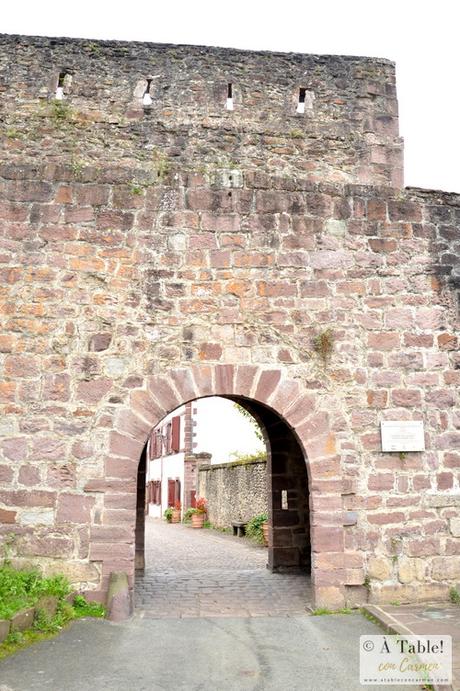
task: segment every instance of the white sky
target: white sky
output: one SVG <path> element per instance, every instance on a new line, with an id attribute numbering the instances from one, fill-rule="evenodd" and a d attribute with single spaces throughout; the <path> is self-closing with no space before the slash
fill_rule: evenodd
<path id="1" fill-rule="evenodd" d="M 363 55 L 388 58 L 396 61 L 400 110 L 400 130 L 405 139 L 406 164 L 405 185 L 460 192 L 460 167 L 459 4 L 457 0 L 327 0 L 285 0 L 275 3 L 268 0 L 200 0 L 150 1 L 82 0 L 72 3 L 53 0 L 18 0 L 1 4 L 0 32 L 34 35 L 63 36 L 228 46 L 247 49 L 310 53 Z"/>
<path id="2" fill-rule="evenodd" d="M 251 422 L 236 410 L 233 402 L 219 397 L 211 397 L 197 400 L 193 405 L 198 411 L 195 417 L 197 424 L 195 429 L 197 434 L 195 440 L 198 446 L 193 450 L 196 452 L 205 451 L 212 454 L 211 463 L 220 463 L 234 460 L 233 453 L 251 454 L 256 452 L 265 450 L 265 444 L 257 439 Z"/>

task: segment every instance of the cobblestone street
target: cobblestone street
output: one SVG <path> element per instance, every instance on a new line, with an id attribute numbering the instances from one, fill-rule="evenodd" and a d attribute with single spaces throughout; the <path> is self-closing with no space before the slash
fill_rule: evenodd
<path id="1" fill-rule="evenodd" d="M 310 598 L 310 579 L 300 574 L 272 574 L 266 569 L 267 550 L 251 543 L 247 540 L 205 529 L 196 530 L 181 524 L 170 525 L 159 519 L 146 518 L 146 571 L 136 576 L 136 604 L 138 616 L 150 618 L 207 617 L 238 617 L 292 615 L 305 614 Z"/>

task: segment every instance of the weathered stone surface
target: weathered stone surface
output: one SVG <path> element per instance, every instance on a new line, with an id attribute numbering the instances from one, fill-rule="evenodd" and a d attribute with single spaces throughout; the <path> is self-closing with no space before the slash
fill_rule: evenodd
<path id="1" fill-rule="evenodd" d="M 439 494 L 433 495 L 427 494 L 424 498 L 424 505 L 428 507 L 434 508 L 453 507 L 460 507 L 460 494 Z"/>
<path id="2" fill-rule="evenodd" d="M 79 494 L 73 494 L 61 493 L 58 498 L 57 504 L 56 519 L 56 523 L 89 523 L 91 519 L 91 511 L 95 501 L 93 497 L 86 496 Z"/>
<path id="3" fill-rule="evenodd" d="M 432 570 L 431 575 L 434 580 L 442 581 L 460 579 L 460 556 L 449 556 L 447 557 L 435 557 L 432 561 Z"/>
<path id="4" fill-rule="evenodd" d="M 129 587 L 127 574 L 123 572 L 111 572 L 107 598 L 107 618 L 112 621 L 117 622 L 126 620 L 132 615 L 133 607 L 131 593 Z"/>
<path id="5" fill-rule="evenodd" d="M 458 518 L 452 517 L 449 522 L 450 530 L 451 534 L 455 537 L 460 537 L 460 518 Z"/>
<path id="6" fill-rule="evenodd" d="M 0 622 L 0 644 L 2 643 L 9 634 L 10 630 L 10 621 L 1 619 Z"/>
<path id="7" fill-rule="evenodd" d="M 49 595 L 40 597 L 40 598 L 35 606 L 35 611 L 44 611 L 47 616 L 51 618 L 56 614 L 58 600 L 57 596 Z"/>
<path id="8" fill-rule="evenodd" d="M 24 631 L 32 626 L 35 612 L 34 607 L 24 609 L 16 613 L 11 619 L 11 625 L 10 630 L 11 632 L 20 631 Z"/>
<path id="9" fill-rule="evenodd" d="M 383 59 L 274 55 L 224 49 L 104 43 L 58 39 L 1 36 L 2 129 L 0 133 L 0 532 L 19 531 L 18 550 L 38 564 L 59 561 L 92 589 L 106 590 L 110 571 L 133 570 L 129 550 L 122 549 L 116 558 L 100 547 L 99 528 L 128 545 L 134 532 L 135 470 L 149 430 L 178 405 L 195 397 L 220 393 L 258 400 L 285 418 L 305 453 L 309 481 L 313 555 L 360 554 L 361 563 L 313 562 L 318 602 L 344 603 L 346 580 L 358 584 L 365 566 L 378 597 L 445 595 L 455 582 L 451 565 L 433 588 L 430 574 L 444 572 L 435 560 L 459 557 L 458 494 L 460 447 L 458 317 L 460 197 L 440 192 L 401 188 L 402 148 L 397 129 L 394 65 Z M 383 419 L 424 420 L 427 448 L 422 454 L 381 454 L 379 422 Z M 52 47 L 53 61 L 78 74 L 57 115 L 53 96 L 59 73 L 42 74 Z M 288 454 L 278 453 L 272 460 L 276 493 L 285 481 L 292 493 Z M 152 81 L 152 107 L 142 107 L 143 75 L 153 60 L 161 79 Z M 233 112 L 225 111 L 229 74 L 235 74 Z M 276 543 L 286 542 L 295 518 L 290 510 Z M 310 94 L 305 114 L 296 113 L 301 88 Z M 181 102 L 186 64 L 189 87 L 186 118 Z M 306 75 L 318 87 L 314 97 L 298 75 Z M 326 333 L 332 341 L 329 353 L 317 348 Z M 261 109 L 256 101 L 262 86 L 270 96 Z M 286 543 L 281 561 L 298 558 Z"/>
<path id="10" fill-rule="evenodd" d="M 78 585 L 83 583 L 97 585 L 100 579 L 100 571 L 96 564 L 85 561 L 74 561 L 70 559 L 65 561 L 59 560 L 53 561 L 48 559 L 46 560 L 40 560 L 40 565 L 45 575 L 49 576 L 61 573 L 67 577 L 73 585 Z"/>
<path id="11" fill-rule="evenodd" d="M 392 571 L 391 563 L 389 560 L 382 557 L 372 557 L 369 559 L 367 572 L 370 578 L 374 578 L 379 580 L 384 581 L 390 578 Z"/>
<path id="12" fill-rule="evenodd" d="M 423 580 L 426 569 L 425 563 L 423 559 L 410 559 L 402 557 L 398 561 L 398 577 L 401 583 L 410 583 L 416 580 Z"/>
<path id="13" fill-rule="evenodd" d="M 53 509 L 37 509 L 35 510 L 23 510 L 20 512 L 19 523 L 23 525 L 53 525 L 55 516 L 55 513 Z"/>
<path id="14" fill-rule="evenodd" d="M 3 509 L 0 509 L 0 523 L 3 524 L 14 524 L 16 519 L 17 512 Z"/>

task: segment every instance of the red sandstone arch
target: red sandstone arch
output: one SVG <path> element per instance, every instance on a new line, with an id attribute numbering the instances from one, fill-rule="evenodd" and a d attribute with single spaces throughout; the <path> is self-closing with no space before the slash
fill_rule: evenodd
<path id="1" fill-rule="evenodd" d="M 342 501 L 342 485 L 340 460 L 336 453 L 335 437 L 330 427 L 328 412 L 319 408 L 319 397 L 303 386 L 301 381 L 288 378 L 283 370 L 249 365 L 211 365 L 207 364 L 169 370 L 163 374 L 146 377 L 144 388 L 131 391 L 128 406 L 118 411 L 110 436 L 105 479 L 106 490 L 103 520 L 104 527 L 115 529 L 110 491 L 113 486 L 113 467 L 124 467 L 126 498 L 124 508 L 132 508 L 132 534 L 134 534 L 135 506 L 135 484 L 139 459 L 149 433 L 163 417 L 188 401 L 212 395 L 238 396 L 256 401 L 272 409 L 283 418 L 296 435 L 306 458 L 310 492 L 310 515 L 312 554 L 312 585 L 316 606 L 338 607 L 344 605 L 344 547 Z M 133 577 L 134 569 L 133 544 L 130 551 L 126 552 L 107 552 L 102 558 L 102 577 L 106 584 L 110 571 L 124 569 Z M 94 559 L 98 549 L 90 551 L 90 558 Z"/>

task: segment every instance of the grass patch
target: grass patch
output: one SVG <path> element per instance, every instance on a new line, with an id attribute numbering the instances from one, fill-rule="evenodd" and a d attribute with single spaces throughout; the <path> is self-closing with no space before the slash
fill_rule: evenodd
<path id="1" fill-rule="evenodd" d="M 106 613 L 105 607 L 101 603 L 95 602 L 89 602 L 81 595 L 76 595 L 73 601 L 73 609 L 75 614 L 75 618 L 90 617 L 103 618 Z"/>
<path id="2" fill-rule="evenodd" d="M 311 616 L 317 616 L 334 615 L 338 614 L 347 615 L 353 613 L 353 609 L 345 607 L 335 610 L 331 610 L 327 608 L 317 608 L 311 612 Z"/>
<path id="3" fill-rule="evenodd" d="M 36 570 L 17 570 L 6 563 L 0 569 L 0 619 L 9 619 L 17 612 L 26 607 L 34 606 L 42 596 L 55 596 L 59 599 L 63 599 L 69 595 L 71 591 L 70 583 L 61 575 L 45 578 Z"/>

